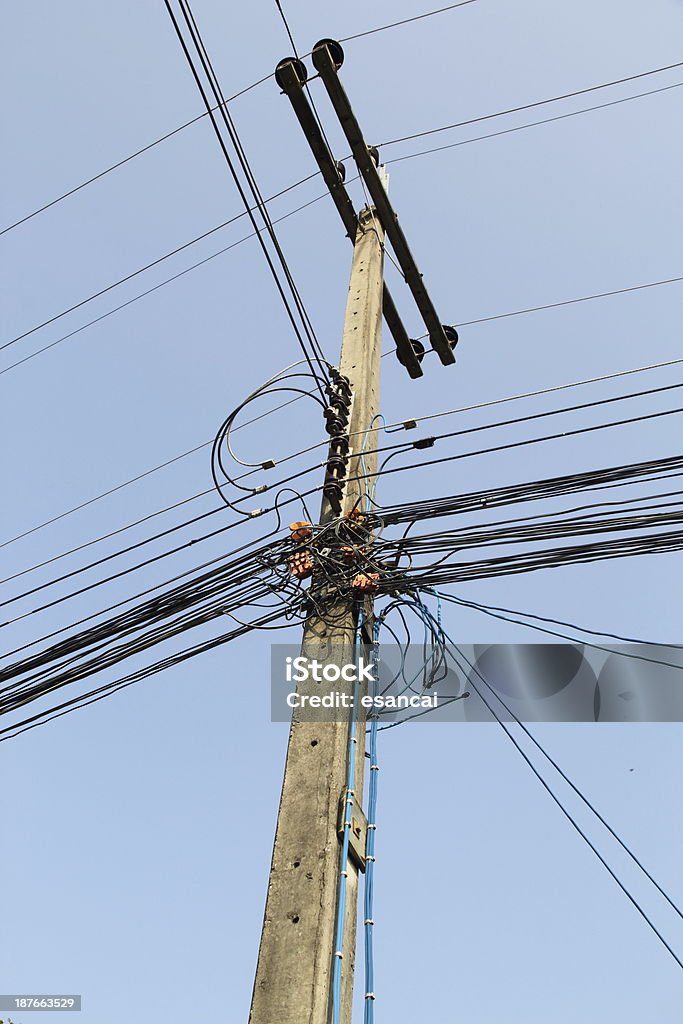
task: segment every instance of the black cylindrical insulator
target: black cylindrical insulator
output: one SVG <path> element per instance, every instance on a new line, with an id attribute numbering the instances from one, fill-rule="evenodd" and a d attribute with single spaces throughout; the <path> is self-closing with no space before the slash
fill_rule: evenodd
<path id="1" fill-rule="evenodd" d="M 328 434 L 334 438 L 345 433 L 346 429 L 346 425 L 338 421 L 331 421 L 326 424 L 326 430 Z"/>
<path id="2" fill-rule="evenodd" d="M 327 462 L 327 473 L 336 478 L 343 478 L 346 474 L 347 464 L 345 459 L 340 456 L 331 456 Z"/>
<path id="3" fill-rule="evenodd" d="M 333 422 L 345 425 L 348 423 L 349 416 L 349 412 L 344 406 L 327 406 L 324 412 L 324 417 L 328 424 Z"/>
<path id="4" fill-rule="evenodd" d="M 344 435 L 340 435 L 331 439 L 330 444 L 330 454 L 335 455 L 345 456 L 348 454 L 350 445 L 348 437 Z"/>
<path id="5" fill-rule="evenodd" d="M 339 502 L 341 499 L 343 491 L 341 483 L 333 480 L 328 480 L 323 487 L 323 493 L 329 500 Z"/>

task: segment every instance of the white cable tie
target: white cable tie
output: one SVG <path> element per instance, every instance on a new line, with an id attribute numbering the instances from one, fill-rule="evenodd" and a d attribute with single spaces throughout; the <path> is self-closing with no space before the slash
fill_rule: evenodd
<path id="1" fill-rule="evenodd" d="M 368 823 L 367 826 L 368 829 L 376 829 L 377 827 L 378 826 L 374 823 Z"/>
<path id="2" fill-rule="evenodd" d="M 365 998 L 374 1000 L 375 998 L 375 993 L 373 992 L 369 992 L 365 994 Z"/>
<path id="3" fill-rule="evenodd" d="M 334 955 L 339 958 L 342 959 L 343 957 L 343 952 L 337 950 Z"/>
<path id="4" fill-rule="evenodd" d="M 346 878 L 348 877 L 348 873 L 346 870 L 342 870 L 341 873 L 342 877 Z"/>
<path id="5" fill-rule="evenodd" d="M 370 766 L 370 770 L 380 771 L 379 770 L 380 766 L 377 764 L 371 764 Z"/>
<path id="6" fill-rule="evenodd" d="M 366 861 L 369 861 L 374 862 L 376 859 L 377 858 L 373 855 L 370 855 L 366 856 Z"/>
<path id="7" fill-rule="evenodd" d="M 374 926 L 374 922 L 375 923 L 373 919 L 366 919 L 365 918 L 364 925 L 368 926 Z"/>

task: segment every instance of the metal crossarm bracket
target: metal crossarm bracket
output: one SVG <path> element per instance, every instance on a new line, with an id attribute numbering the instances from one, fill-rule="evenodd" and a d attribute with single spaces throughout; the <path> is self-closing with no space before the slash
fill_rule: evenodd
<path id="1" fill-rule="evenodd" d="M 313 63 L 323 82 L 351 149 L 354 158 L 374 204 L 379 218 L 389 239 L 407 283 L 412 293 L 428 332 L 431 344 L 444 365 L 455 363 L 452 340 L 448 338 L 425 287 L 407 242 L 380 178 L 373 154 L 364 141 L 360 126 L 355 116 L 337 73 L 343 59 L 343 51 L 339 43 L 332 40 L 322 40 L 313 48 L 312 57 Z"/>
<path id="2" fill-rule="evenodd" d="M 288 97 L 334 202 L 348 236 L 353 245 L 357 234 L 358 217 L 344 184 L 339 165 L 335 161 L 323 136 L 303 88 L 307 75 L 305 65 L 293 58 L 286 58 L 277 65 L 275 75 L 277 83 Z M 406 368 L 411 378 L 420 378 L 423 373 L 416 351 L 416 344 L 409 339 L 386 283 L 383 287 L 383 315 L 395 342 L 399 360 Z"/>

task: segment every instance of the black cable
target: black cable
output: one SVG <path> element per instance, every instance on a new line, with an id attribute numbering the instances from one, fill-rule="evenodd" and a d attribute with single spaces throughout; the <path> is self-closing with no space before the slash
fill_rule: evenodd
<path id="1" fill-rule="evenodd" d="M 635 99 L 647 97 L 683 87 L 683 83 L 675 83 L 673 84 L 588 107 L 506 129 L 501 130 L 472 138 L 441 146 L 414 152 L 384 161 L 388 165 L 435 153 L 510 134 L 573 117 L 586 113 L 623 104 Z"/>
<path id="2" fill-rule="evenodd" d="M 125 157 L 47 203 L 0 230 L 0 236 L 10 231 L 52 207 L 115 170 L 123 166 L 129 162 L 208 116 L 206 112 L 200 114 Z M 228 103 L 238 98 L 272 78 L 272 73 L 267 75 L 229 97 Z"/>
<path id="3" fill-rule="evenodd" d="M 0 375 L 9 372 L 89 328 L 132 304 L 183 277 L 187 274 L 255 237 L 257 232 L 252 232 L 196 262 L 183 270 L 167 278 L 92 320 L 49 343 L 32 353 L 20 359 L 1 370 Z M 327 192 L 303 204 L 288 213 L 277 218 L 272 222 L 277 224 L 302 211 L 328 197 Z"/>
<path id="4" fill-rule="evenodd" d="M 678 68 L 683 67 L 682 61 L 596 85 L 573 91 L 530 103 L 517 106 L 493 113 L 440 127 L 415 133 L 379 143 L 379 147 L 384 147 L 407 141 L 482 122 L 497 117 L 530 109 L 593 92 L 605 88 L 614 86 Z"/>
<path id="5" fill-rule="evenodd" d="M 153 268 L 191 246 L 248 215 L 249 210 L 232 217 L 186 242 L 167 253 L 121 278 L 39 324 L 8 341 L 0 345 L 1 351 L 80 308 L 86 304 L 133 279 L 144 272 Z M 264 202 L 270 202 L 318 176 L 314 173 L 271 196 Z"/>
<path id="6" fill-rule="evenodd" d="M 182 131 L 207 117 L 209 113 L 205 111 L 106 168 L 100 172 L 11 224 L 0 230 L 0 235 L 6 233 L 43 212 L 153 148 Z M 465 1 L 411 18 L 396 22 L 350 36 L 344 37 L 339 41 L 344 42 L 385 31 L 395 27 L 435 15 L 475 1 L 476 0 L 463 0 Z M 227 104 L 244 95 L 274 77 L 271 72 L 227 98 Z M 212 109 L 219 109 L 218 105 Z"/>
<path id="7" fill-rule="evenodd" d="M 209 99 L 172 8 L 170 0 L 163 0 L 172 22 L 183 51 L 210 118 L 213 128 L 232 177 L 253 227 L 258 233 L 258 226 L 221 132 Z M 297 323 L 274 264 L 263 239 L 259 231 L 257 238 L 301 349 L 309 365 L 312 375 L 316 378 L 314 367 L 307 349 L 306 342 Z M 216 98 L 220 104 L 222 95 L 214 83 L 214 77 L 209 63 L 203 51 L 203 45 L 197 31 L 192 31 L 192 21 L 187 7 L 181 0 L 180 7 L 191 34 L 202 67 Z M 274 238 L 274 232 L 271 227 L 269 233 L 273 239 L 295 303 L 302 318 L 302 326 L 315 353 L 316 340 L 310 336 L 305 316 L 301 314 L 300 301 L 281 251 Z M 219 111 L 228 130 L 229 136 L 249 181 L 249 176 L 238 141 L 230 123 L 226 110 L 222 106 Z M 268 228 L 268 220 L 260 204 L 259 211 L 264 218 L 264 222 Z M 256 194 L 257 206 L 260 197 Z M 322 396 L 322 387 L 318 384 Z"/>
<path id="8" fill-rule="evenodd" d="M 523 315 L 528 313 L 561 307 L 592 300 L 639 291 L 683 281 L 683 275 L 669 278 L 599 293 L 592 294 L 575 298 L 518 310 L 460 323 L 456 326 L 461 327 L 490 322 L 515 316 Z"/>
<path id="9" fill-rule="evenodd" d="M 446 6 L 430 12 L 397 21 L 390 24 L 344 37 L 338 41 L 345 42 L 372 35 L 385 30 L 418 21 L 477 2 L 477 0 L 460 0 L 460 2 Z"/>
<path id="10" fill-rule="evenodd" d="M 503 721 L 474 682 L 470 676 L 469 682 L 479 697 L 527 765 L 575 830 L 581 837 L 644 920 L 681 969 L 683 969 L 683 963 L 663 936 L 649 916 L 613 870 L 571 813 L 564 805 L 519 743 L 508 726 Z M 492 689 L 479 671 L 460 650 L 456 647 L 460 656 L 489 688 Z M 493 691 L 502 705 L 506 706 L 498 694 Z M 673 903 L 669 900 L 676 910 L 680 913 Z M 651 876 L 647 873 L 649 878 L 654 882 Z M 632 858 L 636 860 L 635 856 L 631 854 Z M 616 833 L 612 833 L 617 838 Z M 663 891 L 657 886 L 664 895 Z"/>

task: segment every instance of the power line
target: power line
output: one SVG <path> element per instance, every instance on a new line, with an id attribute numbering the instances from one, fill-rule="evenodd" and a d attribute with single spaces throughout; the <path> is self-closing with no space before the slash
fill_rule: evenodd
<path id="1" fill-rule="evenodd" d="M 111 165 L 84 181 L 4 228 L 0 230 L 0 235 L 8 232 L 61 202 L 98 180 L 191 126 L 205 118 L 208 114 L 205 112 L 198 115 Z M 271 78 L 273 74 L 269 74 L 229 97 L 227 102 L 231 102 L 240 97 Z"/>
<path id="2" fill-rule="evenodd" d="M 0 345 L 1 351 L 80 308 L 88 303 L 136 277 L 146 271 L 152 269 L 191 246 L 248 215 L 249 210 L 234 216 L 163 255 L 92 294 L 57 314 L 30 329 Z M 266 202 L 271 202 L 299 186 L 316 177 L 314 173 L 271 196 Z M 253 207 L 251 212 L 257 208 Z"/>
<path id="3" fill-rule="evenodd" d="M 1 375 L 14 369 L 62 343 L 103 320 L 167 285 L 183 277 L 192 271 L 255 237 L 257 233 L 251 232 L 236 241 L 195 263 L 101 315 L 26 356 L 0 371 Z M 272 222 L 278 224 L 327 197 L 327 193 L 318 196 L 276 219 Z"/>
<path id="4" fill-rule="evenodd" d="M 565 806 L 516 739 L 511 730 L 503 721 L 470 676 L 470 684 L 532 772 L 575 830 L 594 854 L 655 935 L 679 966 L 683 970 L 683 962 L 678 956 L 640 904 L 620 879 L 571 813 Z M 517 718 L 488 683 L 480 672 L 456 646 L 460 656 L 479 677 L 518 723 Z M 643 870 L 642 865 L 628 849 L 624 843 L 619 840 L 622 846 Z M 597 815 L 597 811 L 582 797 L 591 810 Z M 671 905 L 680 913 L 671 900 L 667 897 Z M 654 879 L 646 872 L 648 878 L 654 883 Z M 548 760 L 556 767 L 555 763 L 548 756 Z M 545 753 L 537 742 L 536 747 Z M 660 892 L 666 896 L 662 889 L 657 885 Z M 530 736 L 528 730 L 524 729 L 525 733 Z M 561 773 L 568 783 L 568 778 Z M 578 789 L 572 786 L 578 794 Z M 611 833 L 618 839 L 616 833 Z"/>
<path id="5" fill-rule="evenodd" d="M 401 26 L 418 21 L 477 2 L 477 0 L 460 0 L 460 2 L 423 14 L 404 19 L 375 29 L 368 30 L 341 38 L 339 42 L 346 42 L 378 33 L 388 29 Z"/>
<path id="6" fill-rule="evenodd" d="M 264 201 L 257 187 L 231 118 L 225 105 L 218 108 L 236 154 L 274 247 L 300 320 L 300 326 L 292 309 L 274 262 L 262 237 L 249 202 L 224 140 L 210 101 L 169 0 L 163 0 L 179 40 L 182 49 L 205 105 L 222 152 L 235 185 L 254 229 L 257 233 L 257 238 L 301 349 L 308 363 L 311 372 L 323 397 L 322 387 L 314 369 L 313 361 L 324 362 L 324 357 L 299 294 L 267 213 Z M 222 93 L 189 7 L 184 0 L 180 0 L 180 8 L 207 81 L 218 103 L 224 102 Z M 311 347 L 313 354 L 312 359 L 306 344 Z"/>
<path id="7" fill-rule="evenodd" d="M 385 141 L 377 145 L 381 148 L 420 138 L 489 120 L 493 118 L 519 112 L 593 92 L 601 89 L 615 86 L 674 69 L 683 67 L 682 61 L 588 87 L 510 108 L 500 111 L 440 127 L 419 132 Z"/>
<path id="8" fill-rule="evenodd" d="M 415 418 L 412 422 L 416 423 L 469 411 L 481 409 L 564 390 L 683 363 L 683 359 L 675 359 L 569 383 L 444 411 Z M 0 548 L 7 546 L 48 526 L 87 506 L 196 452 L 211 445 L 213 441 L 207 441 L 153 467 L 24 532 L 1 543 Z M 213 487 L 172 504 L 114 530 L 36 564 L 6 578 L 3 582 L 7 582 L 132 528 L 160 515 L 212 493 Z M 291 399 L 272 409 L 233 427 L 232 432 L 238 431 L 300 400 L 304 396 L 296 395 Z M 370 427 L 367 435 L 382 429 L 388 432 L 405 427 L 405 421 L 399 421 L 382 427 Z M 491 493 L 487 492 L 491 501 Z"/>
<path id="9" fill-rule="evenodd" d="M 639 291 L 683 281 L 683 275 L 670 278 L 603 292 L 560 301 L 535 307 L 531 307 L 460 323 L 456 326 L 462 327 L 474 325 L 526 314 L 533 312 L 556 308 L 607 297 Z"/>
<path id="10" fill-rule="evenodd" d="M 683 87 L 683 83 L 674 83 L 674 84 L 661 87 L 655 89 L 588 107 L 506 129 L 445 145 L 418 151 L 387 160 L 385 164 L 389 165 L 438 152 L 444 151 L 482 141 L 526 130 L 530 128 L 552 123 L 583 114 L 623 104 L 636 99 L 647 97 Z"/>
<path id="11" fill-rule="evenodd" d="M 683 387 L 683 383 L 661 386 L 607 399 L 602 399 L 506 420 L 462 429 L 438 435 L 429 439 L 432 445 L 436 440 L 449 439 L 483 431 L 541 419 L 551 416 L 574 412 L 622 401 L 649 396 L 675 390 Z M 11 598 L 0 602 L 1 607 L 70 578 L 110 560 L 137 549 L 212 516 L 223 510 L 219 507 L 206 512 L 112 553 L 86 565 L 43 583 Z M 421 443 L 417 442 L 401 442 L 396 445 L 367 450 L 367 454 L 373 452 L 408 451 Z M 314 469 L 315 465 L 284 480 L 266 486 L 266 490 L 276 489 Z M 280 465 L 292 459 L 310 452 L 321 445 L 313 445 L 278 461 Z M 253 492 L 251 487 L 242 499 L 237 499 L 237 503 L 251 497 Z M 261 395 L 260 389 L 254 395 Z M 15 575 L 22 575 L 29 570 Z"/>
<path id="12" fill-rule="evenodd" d="M 0 230 L 0 236 L 30 220 L 150 150 L 208 116 L 208 112 L 204 111 L 156 139 L 112 164 L 96 174 Z M 411 22 L 420 20 L 475 2 L 475 0 L 466 0 L 462 2 L 414 17 L 382 26 L 353 35 L 341 38 L 341 42 L 345 42 L 382 32 Z M 226 99 L 225 103 L 232 102 L 273 78 L 273 73 L 271 72 L 235 93 Z M 219 105 L 211 108 L 216 111 Z"/>
<path id="13" fill-rule="evenodd" d="M 38 531 L 134 483 L 149 476 L 178 461 L 211 445 L 212 441 L 208 440 L 131 478 L 55 516 L 32 528 L 1 543 L 0 548 L 5 547 Z M 147 519 L 173 509 L 181 505 L 213 492 L 213 487 L 165 508 L 157 511 L 120 529 L 89 542 L 37 565 L 33 566 L 25 572 L 35 569 L 97 542 L 110 536 L 131 528 Z M 234 432 L 242 429 L 300 400 L 300 395 L 233 428 Z"/>

